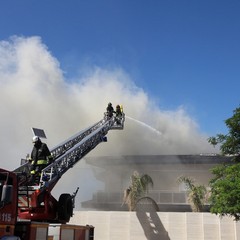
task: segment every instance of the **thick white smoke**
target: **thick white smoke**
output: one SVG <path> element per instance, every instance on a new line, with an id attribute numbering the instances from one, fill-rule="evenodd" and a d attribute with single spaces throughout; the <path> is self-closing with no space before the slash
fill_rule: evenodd
<path id="1" fill-rule="evenodd" d="M 92 71 L 82 69 L 81 78 L 75 75 L 75 82 L 65 79 L 58 60 L 50 53 L 39 37 L 13 37 L 9 40 L 0 42 L 0 93 L 1 103 L 0 107 L 1 115 L 0 133 L 1 139 L 1 167 L 13 169 L 19 166 L 20 159 L 31 151 L 31 127 L 44 128 L 48 138 L 46 141 L 51 148 L 70 136 L 101 119 L 108 102 L 112 101 L 113 105 L 122 104 L 126 115 L 125 129 L 121 131 L 111 131 L 108 135 L 108 143 L 101 144 L 90 154 L 99 155 L 177 154 L 192 154 L 204 152 L 213 152 L 212 148 L 206 141 L 207 137 L 199 132 L 196 124 L 181 106 L 175 111 L 163 111 L 157 107 L 143 89 L 138 88 L 124 70 L 120 69 L 106 70 L 92 66 Z"/>
<path id="2" fill-rule="evenodd" d="M 78 69 L 82 72 L 81 77 L 75 76 L 74 81 L 65 78 L 59 62 L 50 52 L 39 37 L 13 37 L 6 41 L 0 41 L 0 95 L 1 103 L 0 108 L 1 116 L 0 120 L 1 152 L 0 167 L 12 170 L 19 166 L 21 158 L 25 158 L 26 154 L 31 152 L 32 148 L 31 140 L 32 136 L 31 127 L 43 128 L 47 136 L 46 142 L 50 149 L 79 131 L 102 119 L 108 102 L 112 102 L 113 105 L 122 104 L 126 115 L 125 127 L 123 131 L 113 130 L 108 133 L 108 142 L 100 144 L 89 154 L 95 156 L 161 154 L 194 154 L 210 152 L 214 150 L 207 142 L 207 137 L 199 132 L 197 124 L 186 112 L 182 106 L 174 111 L 163 111 L 155 105 L 152 98 L 146 94 L 143 89 L 138 88 L 123 69 L 116 69 L 108 70 L 92 66 L 91 71 L 84 69 Z M 78 196 L 83 200 L 90 199 L 94 190 L 98 189 L 99 185 L 93 177 L 91 169 L 82 162 L 64 175 L 54 190 L 58 196 L 64 191 L 73 192 L 78 185 L 81 190 Z M 77 207 L 80 201 L 76 199 Z"/>

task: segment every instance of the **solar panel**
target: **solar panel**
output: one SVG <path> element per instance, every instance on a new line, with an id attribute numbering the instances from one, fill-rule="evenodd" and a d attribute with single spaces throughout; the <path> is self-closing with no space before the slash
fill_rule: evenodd
<path id="1" fill-rule="evenodd" d="M 47 138 L 43 129 L 33 128 L 32 129 L 33 135 L 36 136 L 40 137 L 41 138 Z"/>

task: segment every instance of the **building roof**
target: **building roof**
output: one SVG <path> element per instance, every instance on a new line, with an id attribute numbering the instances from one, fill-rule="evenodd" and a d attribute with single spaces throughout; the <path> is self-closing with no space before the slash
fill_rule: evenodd
<path id="1" fill-rule="evenodd" d="M 198 155 L 136 155 L 116 156 L 112 156 L 90 157 L 86 157 L 86 162 L 91 165 L 104 167 L 102 166 L 107 165 L 124 165 L 137 164 L 146 165 L 159 164 L 163 165 L 172 164 L 217 164 L 226 163 L 231 161 L 232 157 L 223 156 L 219 155 L 207 154 L 200 154 Z"/>

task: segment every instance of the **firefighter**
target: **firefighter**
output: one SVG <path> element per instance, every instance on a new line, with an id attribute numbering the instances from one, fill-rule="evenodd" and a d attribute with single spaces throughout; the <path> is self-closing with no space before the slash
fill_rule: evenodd
<path id="1" fill-rule="evenodd" d="M 115 112 L 112 106 L 112 104 L 113 103 L 109 102 L 107 108 L 106 107 L 107 113 L 107 115 L 110 119 L 112 117 L 114 112 Z"/>
<path id="2" fill-rule="evenodd" d="M 118 106 L 117 104 L 116 109 L 116 116 L 122 116 L 122 112 L 119 104 Z"/>
<path id="3" fill-rule="evenodd" d="M 33 144 L 34 144 L 31 155 L 30 159 L 31 163 L 31 178 L 30 182 L 33 183 L 38 183 L 39 181 L 42 169 L 43 169 L 49 164 L 53 162 L 53 158 L 48 148 L 47 144 L 43 143 L 39 137 L 38 136 L 34 136 L 32 140 Z"/>
<path id="4" fill-rule="evenodd" d="M 119 104 L 118 106 L 117 104 L 116 109 L 116 121 L 117 125 L 120 125 L 121 123 L 122 116 L 122 112 Z"/>

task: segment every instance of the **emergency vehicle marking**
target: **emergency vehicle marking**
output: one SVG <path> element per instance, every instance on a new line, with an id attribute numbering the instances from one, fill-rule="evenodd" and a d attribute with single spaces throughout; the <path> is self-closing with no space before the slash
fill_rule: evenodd
<path id="1" fill-rule="evenodd" d="M 1 221 L 6 222 L 11 222 L 12 214 L 10 213 L 1 213 Z"/>
<path id="2" fill-rule="evenodd" d="M 21 207 L 29 207 L 27 206 L 31 207 L 30 200 L 29 202 L 26 196 L 20 196 L 18 199 L 18 206 Z"/>

